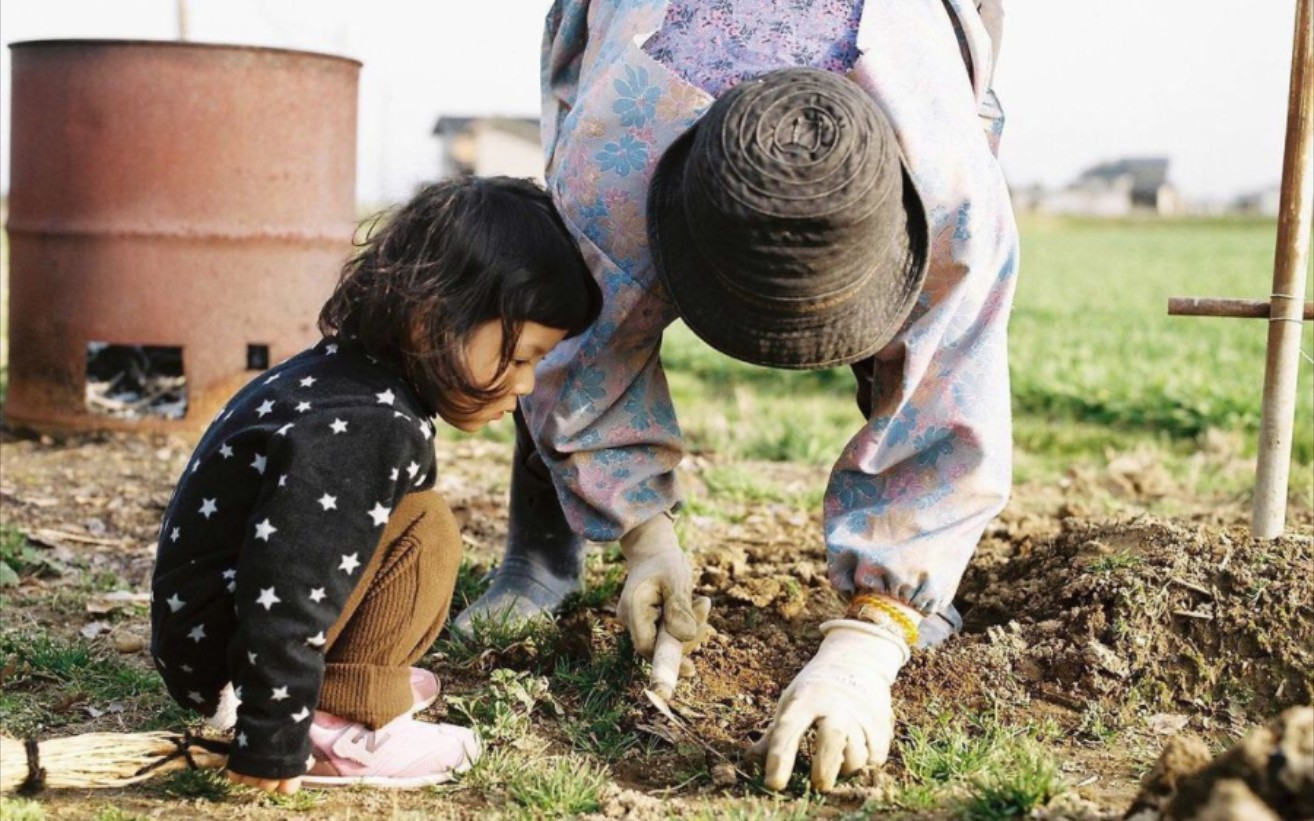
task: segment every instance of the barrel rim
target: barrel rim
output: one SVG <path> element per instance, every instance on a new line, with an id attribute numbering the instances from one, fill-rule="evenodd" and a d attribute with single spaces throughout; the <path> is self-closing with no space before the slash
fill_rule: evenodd
<path id="1" fill-rule="evenodd" d="M 358 68 L 364 67 L 362 61 L 342 55 L 300 49 L 242 44 L 152 39 L 57 38 L 19 41 L 8 44 L 11 50 L 39 47 L 76 47 L 137 46 L 194 48 L 279 54 L 328 60 L 350 64 Z"/>

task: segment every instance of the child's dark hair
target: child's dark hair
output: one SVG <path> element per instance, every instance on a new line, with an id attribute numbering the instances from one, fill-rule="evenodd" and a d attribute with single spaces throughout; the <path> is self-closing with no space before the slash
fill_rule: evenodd
<path id="1" fill-rule="evenodd" d="M 430 410 L 445 415 L 465 415 L 499 396 L 500 390 L 474 383 L 464 357 L 464 341 L 479 324 L 500 319 L 503 339 L 498 376 L 510 365 L 523 323 L 530 321 L 578 335 L 595 321 L 601 307 L 601 293 L 548 194 L 532 181 L 505 177 L 450 179 L 428 185 L 380 227 L 375 222 L 357 254 L 345 265 L 340 282 L 319 315 L 319 329 L 324 335 L 351 338 L 369 354 L 399 364 Z"/>

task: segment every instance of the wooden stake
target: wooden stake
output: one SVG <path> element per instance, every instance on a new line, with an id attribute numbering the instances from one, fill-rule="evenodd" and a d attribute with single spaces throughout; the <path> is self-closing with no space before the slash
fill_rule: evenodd
<path id="1" fill-rule="evenodd" d="M 1298 0 L 1297 4 L 1277 244 L 1269 320 L 1269 331 L 1256 485 L 1252 513 L 1252 536 L 1265 539 L 1280 537 L 1284 529 L 1299 367 L 1305 282 L 1314 212 L 1314 71 L 1314 0 Z"/>
<path id="2" fill-rule="evenodd" d="M 1183 297 L 1170 297 L 1168 307 L 1169 316 L 1196 316 L 1242 318 L 1271 318 L 1271 301 Z M 1305 301 L 1302 318 L 1307 321 L 1314 320 L 1314 302 Z"/>

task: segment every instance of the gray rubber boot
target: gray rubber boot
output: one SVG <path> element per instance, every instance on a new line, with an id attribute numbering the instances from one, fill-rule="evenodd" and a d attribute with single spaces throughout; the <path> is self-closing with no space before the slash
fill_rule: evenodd
<path id="1" fill-rule="evenodd" d="M 510 491 L 508 536 L 504 559 L 492 573 L 490 588 L 451 622 L 450 630 L 469 636 L 477 624 L 486 622 L 521 621 L 555 614 L 569 595 L 581 589 L 585 541 L 573 532 L 567 522 L 547 468 L 537 450 L 519 409 L 514 414 L 517 433 Z"/>

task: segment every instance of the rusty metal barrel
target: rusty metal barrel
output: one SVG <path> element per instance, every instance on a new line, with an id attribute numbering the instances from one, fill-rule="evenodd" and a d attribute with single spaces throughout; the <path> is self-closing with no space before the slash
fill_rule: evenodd
<path id="1" fill-rule="evenodd" d="M 45 429 L 158 429 L 195 433 L 255 371 L 313 344 L 318 309 L 331 291 L 350 246 L 354 225 L 358 61 L 335 56 L 279 49 L 174 42 L 67 40 L 12 44 L 11 181 L 8 224 L 10 251 L 10 378 L 5 415 L 10 424 Z M 100 345 L 180 350 L 186 386 L 185 414 L 176 419 L 150 416 L 125 419 L 93 414 L 87 408 L 88 350 Z"/>

